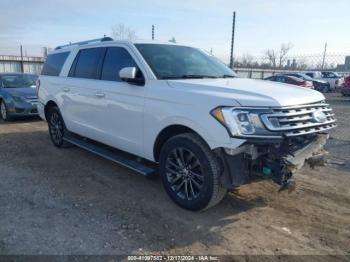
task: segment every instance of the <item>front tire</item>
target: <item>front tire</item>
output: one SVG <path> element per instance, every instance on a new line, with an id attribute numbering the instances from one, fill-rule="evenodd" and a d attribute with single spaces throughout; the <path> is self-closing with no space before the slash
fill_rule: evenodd
<path id="1" fill-rule="evenodd" d="M 64 140 L 64 137 L 67 132 L 67 130 L 65 126 L 65 124 L 58 108 L 57 107 L 53 107 L 48 111 L 48 115 L 47 119 L 50 137 L 51 140 L 54 145 L 59 148 L 63 147 L 67 147 L 71 145 L 70 144 Z"/>
<path id="2" fill-rule="evenodd" d="M 1 119 L 5 121 L 9 121 L 10 120 L 10 116 L 8 115 L 8 111 L 6 105 L 4 101 L 1 101 L 0 106 L 0 111 Z"/>
<path id="3" fill-rule="evenodd" d="M 183 208 L 194 211 L 207 209 L 219 203 L 225 196 L 228 190 L 221 186 L 220 181 L 221 167 L 218 159 L 208 146 L 198 135 L 191 133 L 184 133 L 176 136 L 168 140 L 161 149 L 160 162 L 160 173 L 165 190 L 173 201 Z"/>
<path id="4" fill-rule="evenodd" d="M 325 93 L 329 93 L 330 91 L 330 87 L 331 86 L 328 85 L 324 86 L 322 92 Z"/>

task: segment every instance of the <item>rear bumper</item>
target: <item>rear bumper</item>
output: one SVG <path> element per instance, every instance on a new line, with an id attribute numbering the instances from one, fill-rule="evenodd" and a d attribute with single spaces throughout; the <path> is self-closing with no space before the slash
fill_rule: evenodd
<path id="1" fill-rule="evenodd" d="M 302 136 L 291 139 L 284 139 L 276 142 L 266 141 L 261 141 L 258 143 L 252 143 L 248 142 L 241 147 L 241 151 L 235 154 L 227 153 L 223 148 L 216 150 L 217 154 L 221 160 L 223 169 L 221 182 L 224 187 L 229 188 L 234 188 L 251 182 L 258 179 L 270 179 L 282 187 L 291 180 L 293 174 L 307 163 L 311 166 L 322 165 L 325 152 L 323 148 L 328 138 L 328 134 L 315 134 L 308 136 Z"/>

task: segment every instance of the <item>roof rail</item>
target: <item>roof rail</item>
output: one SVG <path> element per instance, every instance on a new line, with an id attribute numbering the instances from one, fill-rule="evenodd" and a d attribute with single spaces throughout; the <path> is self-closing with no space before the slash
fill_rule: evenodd
<path id="1" fill-rule="evenodd" d="M 110 37 L 104 37 L 102 38 L 94 39 L 78 42 L 71 43 L 66 45 L 64 45 L 58 46 L 54 49 L 57 50 L 68 47 L 74 45 L 84 45 L 92 43 L 98 42 L 113 41 L 114 39 Z"/>

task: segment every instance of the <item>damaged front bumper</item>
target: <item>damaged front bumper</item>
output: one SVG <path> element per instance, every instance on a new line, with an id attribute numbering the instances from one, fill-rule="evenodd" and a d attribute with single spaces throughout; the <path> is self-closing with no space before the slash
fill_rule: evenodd
<path id="1" fill-rule="evenodd" d="M 248 141 L 240 147 L 233 150 L 220 148 L 215 151 L 221 160 L 223 170 L 221 180 L 222 185 L 228 188 L 236 188 L 243 184 L 246 184 L 258 179 L 271 179 L 280 186 L 280 191 L 294 184 L 292 177 L 293 173 L 302 168 L 306 162 L 312 167 L 323 164 L 323 158 L 326 153 L 323 148 L 329 136 L 329 134 L 315 134 L 290 138 L 286 138 L 277 141 L 261 140 L 256 140 Z"/>

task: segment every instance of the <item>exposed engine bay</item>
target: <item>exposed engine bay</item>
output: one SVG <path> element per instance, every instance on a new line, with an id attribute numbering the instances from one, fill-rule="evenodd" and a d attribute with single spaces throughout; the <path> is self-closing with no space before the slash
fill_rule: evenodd
<path id="1" fill-rule="evenodd" d="M 305 163 L 309 164 L 312 168 L 318 165 L 323 165 L 325 152 L 323 148 L 327 140 L 329 135 L 324 133 L 320 133 L 302 136 L 288 137 L 277 141 L 271 140 L 249 141 L 240 147 L 234 150 L 224 149 L 215 150 L 222 160 L 223 166 L 222 185 L 228 188 L 234 188 L 251 182 L 260 179 L 270 179 L 274 182 L 279 185 L 279 191 L 286 189 L 293 189 L 294 184 L 293 175 L 295 172 L 303 167 Z"/>

